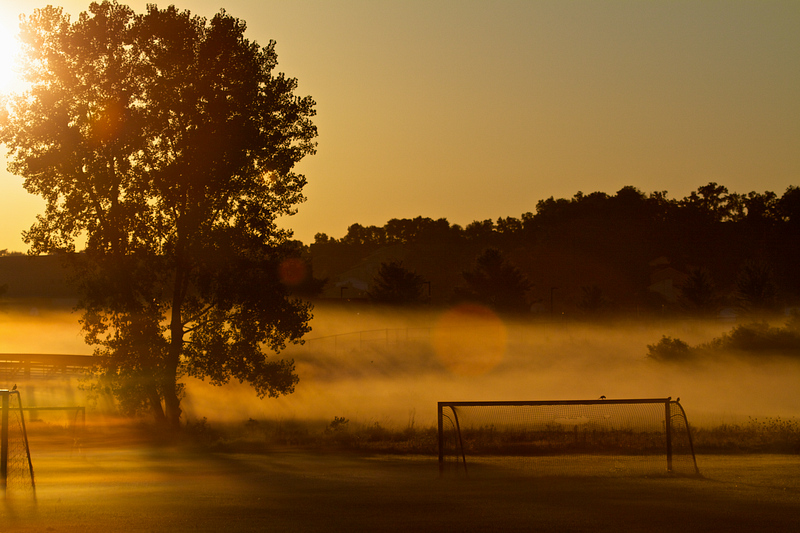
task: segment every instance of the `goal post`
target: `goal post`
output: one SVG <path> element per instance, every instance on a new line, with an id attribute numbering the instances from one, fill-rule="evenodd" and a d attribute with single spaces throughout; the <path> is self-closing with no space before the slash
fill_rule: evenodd
<path id="1" fill-rule="evenodd" d="M 439 402 L 437 415 L 439 464 L 440 475 L 450 472 L 465 473 L 484 472 L 597 475 L 626 475 L 667 473 L 699 475 L 686 413 L 679 401 L 668 398 L 632 399 L 521 401 Z"/>
<path id="2" fill-rule="evenodd" d="M 19 391 L 0 389 L 0 486 L 3 496 L 7 496 L 10 490 L 30 491 L 35 499 L 35 487 L 32 464 L 23 410 Z"/>

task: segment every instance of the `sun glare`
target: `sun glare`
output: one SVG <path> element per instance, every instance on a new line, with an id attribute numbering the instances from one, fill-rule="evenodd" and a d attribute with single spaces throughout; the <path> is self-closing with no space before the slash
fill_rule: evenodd
<path id="1" fill-rule="evenodd" d="M 12 26 L 4 22 L 0 24 L 0 92 L 15 91 L 20 83 L 16 70 L 16 56 L 18 55 L 19 45 L 15 37 L 16 32 L 12 30 Z"/>

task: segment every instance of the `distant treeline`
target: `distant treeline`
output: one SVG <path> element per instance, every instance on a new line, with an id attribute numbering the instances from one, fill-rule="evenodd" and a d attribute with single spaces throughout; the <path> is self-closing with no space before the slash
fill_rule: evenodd
<path id="1" fill-rule="evenodd" d="M 535 211 L 512 217 L 474 221 L 463 228 L 442 218 L 391 219 L 382 227 L 353 224 L 339 240 L 320 233 L 311 248 L 316 273 L 334 277 L 381 249 L 393 246 L 404 265 L 430 281 L 442 300 L 463 282 L 463 272 L 469 269 L 483 249 L 496 248 L 534 284 L 529 297 L 533 306 L 537 301 L 551 312 L 578 310 L 587 297 L 606 302 L 609 308 L 629 310 L 679 308 L 681 303 L 653 296 L 654 270 L 668 267 L 683 275 L 671 280 L 677 284 L 695 283 L 714 294 L 707 303 L 716 307 L 736 304 L 736 293 L 741 291 L 743 269 L 758 269 L 773 291 L 764 307 L 795 305 L 800 301 L 800 187 L 790 186 L 781 196 L 773 192 L 738 194 L 712 181 L 683 199 L 669 199 L 665 190 L 646 194 L 629 185 L 611 195 L 603 192 L 577 193 L 570 199 L 551 198 L 537 202 Z"/>
<path id="2" fill-rule="evenodd" d="M 310 248 L 298 242 L 290 243 L 304 262 L 306 275 L 291 287 L 294 294 L 317 299 L 374 300 L 376 286 L 401 301 L 406 294 L 419 295 L 422 303 L 446 305 L 475 296 L 490 304 L 539 314 L 568 317 L 631 314 L 700 314 L 708 316 L 747 312 L 781 312 L 800 303 L 800 187 L 791 186 L 780 196 L 772 192 L 737 194 L 711 182 L 682 199 L 669 199 L 664 191 L 646 194 L 629 185 L 612 194 L 579 192 L 569 199 L 550 198 L 537 202 L 535 211 L 512 217 L 475 221 L 463 228 L 442 218 L 391 219 L 382 227 L 353 224 L 341 239 L 318 234 Z M 66 283 L 66 274 L 56 257 L 32 258 L 0 250 L 0 298 L 77 298 L 75 288 Z"/>

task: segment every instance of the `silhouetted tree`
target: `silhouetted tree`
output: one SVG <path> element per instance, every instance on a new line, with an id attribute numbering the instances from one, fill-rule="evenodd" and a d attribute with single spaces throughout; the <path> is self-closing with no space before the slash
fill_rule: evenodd
<path id="1" fill-rule="evenodd" d="M 746 261 L 740 270 L 736 282 L 736 295 L 742 308 L 748 311 L 761 312 L 774 309 L 776 302 L 777 291 L 772 270 L 769 266 L 761 262 L 753 261 Z"/>
<path id="2" fill-rule="evenodd" d="M 330 243 L 333 239 L 330 238 L 327 234 L 323 233 L 316 233 L 314 237 L 314 243 L 317 244 L 325 244 Z"/>
<path id="3" fill-rule="evenodd" d="M 749 222 L 758 224 L 775 222 L 779 219 L 778 212 L 778 200 L 777 196 L 774 192 L 768 191 L 762 194 L 752 191 L 743 200 L 746 211 L 746 218 Z"/>
<path id="4" fill-rule="evenodd" d="M 423 277 L 405 268 L 401 261 L 394 260 L 382 263 L 373 281 L 372 288 L 368 293 L 371 300 L 380 303 L 396 305 L 406 305 L 420 302 L 423 295 L 423 286 L 425 282 Z"/>
<path id="5" fill-rule="evenodd" d="M 436 220 L 426 217 L 417 217 L 413 219 L 392 219 L 388 221 L 384 228 L 387 242 L 391 244 L 407 244 L 419 242 L 435 242 L 440 243 L 452 240 L 452 233 L 450 225 L 446 219 L 442 218 Z"/>
<path id="6" fill-rule="evenodd" d="M 704 268 L 695 268 L 690 270 L 689 275 L 685 282 L 680 288 L 681 292 L 680 301 L 684 308 L 692 312 L 703 314 L 707 314 L 715 311 L 719 301 L 716 292 L 715 285 L 709 271 Z"/>
<path id="7" fill-rule="evenodd" d="M 0 130 L 0 138 L 11 150 L 10 170 L 23 176 L 25 189 L 46 199 L 46 209 L 25 236 L 33 254 L 75 250 L 75 240 L 85 236 L 86 246 L 77 266 L 84 313 L 82 323 L 88 342 L 99 346 L 96 353 L 106 356 L 100 372 L 129 412 L 148 407 L 157 419 L 177 428 L 180 418 L 181 376 L 188 374 L 220 385 L 232 378 L 251 383 L 260 397 L 291 393 L 297 380 L 292 360 L 269 360 L 267 352 L 280 350 L 309 331 L 310 304 L 288 297 L 287 287 L 279 279 L 280 264 L 292 251 L 285 246 L 290 233 L 276 228 L 276 217 L 292 214 L 303 197 L 304 177 L 291 171 L 296 163 L 315 150 L 314 103 L 311 98 L 294 96 L 297 81 L 272 72 L 277 63 L 274 41 L 263 47 L 245 38 L 245 23 L 222 11 L 209 20 L 169 7 L 162 10 L 151 4 L 141 16 L 126 6 L 107 1 L 95 3 L 74 22 L 60 8 L 44 7 L 23 20 L 21 34 L 26 79 L 32 84 L 29 93 L 14 99 Z"/>
<path id="8" fill-rule="evenodd" d="M 482 221 L 474 221 L 467 225 L 464 230 L 464 234 L 467 239 L 485 242 L 490 239 L 494 232 L 494 223 L 490 218 Z"/>
<path id="9" fill-rule="evenodd" d="M 582 296 L 581 300 L 578 304 L 578 307 L 584 312 L 590 315 L 598 315 L 608 310 L 610 303 L 605 297 L 601 288 L 595 284 L 591 286 L 582 286 Z"/>
<path id="10" fill-rule="evenodd" d="M 800 187 L 791 185 L 777 202 L 776 207 L 779 217 L 783 222 L 791 223 L 796 227 L 800 227 Z"/>
<path id="11" fill-rule="evenodd" d="M 507 217 L 505 218 L 501 217 L 497 219 L 496 228 L 497 232 L 503 235 L 514 235 L 519 234 L 522 230 L 523 225 L 521 220 L 511 217 Z"/>
<path id="12" fill-rule="evenodd" d="M 347 234 L 341 240 L 342 244 L 361 245 L 383 245 L 387 242 L 385 229 L 374 226 L 363 226 L 357 223 L 348 227 Z"/>
<path id="13" fill-rule="evenodd" d="M 701 218 L 706 222 L 720 222 L 729 219 L 732 213 L 732 209 L 735 204 L 736 199 L 734 197 L 734 204 L 728 201 L 728 189 L 725 187 L 714 182 L 710 182 L 709 184 L 699 187 L 697 192 L 693 192 L 686 198 L 682 201 L 682 205 L 685 209 L 694 211 L 697 216 Z"/>
<path id="14" fill-rule="evenodd" d="M 517 313 L 529 311 L 529 305 L 526 294 L 532 286 L 528 279 L 517 267 L 506 261 L 499 250 L 491 248 L 485 251 L 477 258 L 474 270 L 462 272 L 467 285 L 466 289 L 458 291 L 457 296 L 470 299 L 488 306 L 499 312 L 512 312 Z"/>

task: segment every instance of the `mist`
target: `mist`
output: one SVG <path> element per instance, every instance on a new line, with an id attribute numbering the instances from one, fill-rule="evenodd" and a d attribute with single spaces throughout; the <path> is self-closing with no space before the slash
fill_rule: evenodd
<path id="1" fill-rule="evenodd" d="M 679 397 L 693 424 L 737 423 L 751 417 L 795 417 L 800 415 L 800 394 L 796 385 L 800 376 L 800 361 L 777 357 L 756 360 L 729 357 L 683 365 L 661 363 L 647 358 L 647 345 L 656 343 L 663 335 L 677 337 L 692 345 L 706 342 L 731 329 L 734 325 L 712 321 L 634 321 L 597 325 L 568 322 L 512 322 L 470 310 L 465 313 L 454 310 L 398 312 L 369 308 L 322 307 L 316 309 L 311 332 L 303 346 L 289 347 L 281 356 L 294 358 L 300 381 L 294 394 L 276 399 L 257 400 L 246 385 L 229 385 L 219 389 L 195 381 L 187 384 L 186 412 L 190 416 L 206 416 L 210 420 L 220 418 L 332 419 L 337 416 L 359 421 L 397 427 L 435 424 L 437 401 L 532 400 Z"/>
<path id="2" fill-rule="evenodd" d="M 188 377 L 183 407 L 186 421 L 235 422 L 256 419 L 329 421 L 338 416 L 362 423 L 398 428 L 434 425 L 437 401 L 534 400 L 679 397 L 693 425 L 741 422 L 749 417 L 800 417 L 800 361 L 780 357 L 750 358 L 724 357 L 688 364 L 666 364 L 647 359 L 647 345 L 656 343 L 664 334 L 694 345 L 706 342 L 730 330 L 734 324 L 683 320 L 631 321 L 591 325 L 568 321 L 508 321 L 478 307 L 400 312 L 366 306 L 317 305 L 304 345 L 289 347 L 277 357 L 293 358 L 300 380 L 294 393 L 285 397 L 259 399 L 249 386 L 235 382 L 218 387 Z M 90 354 L 93 349 L 83 343 L 76 312 L 29 305 L 0 311 L 0 353 L 53 353 Z M 77 376 L 25 380 L 6 371 L 1 388 L 17 384 L 27 406 L 87 406 L 87 418 L 102 416 L 111 408 L 107 400 L 96 403 L 84 395 Z"/>

